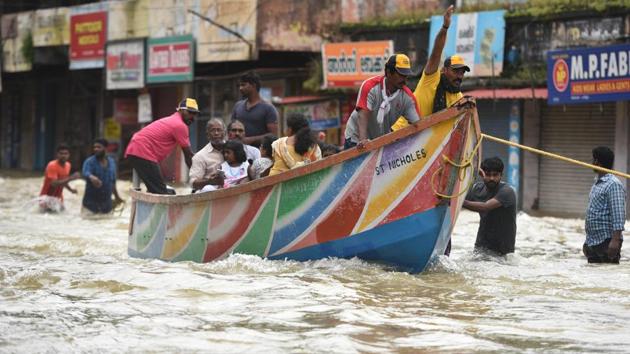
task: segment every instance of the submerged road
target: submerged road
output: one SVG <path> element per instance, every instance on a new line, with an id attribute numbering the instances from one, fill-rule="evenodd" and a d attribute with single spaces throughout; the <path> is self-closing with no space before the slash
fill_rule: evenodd
<path id="1" fill-rule="evenodd" d="M 524 214 L 519 214 L 516 253 L 505 258 L 473 255 L 472 251 L 479 217 L 472 212 L 463 212 L 455 229 L 452 254 L 419 276 L 396 272 L 358 260 L 325 260 L 312 262 L 270 261 L 250 256 L 236 255 L 210 264 L 174 263 L 128 258 L 127 249 L 128 207 L 120 216 L 86 221 L 78 215 L 84 182 L 73 182 L 80 195 L 65 192 L 67 211 L 60 214 L 39 214 L 33 199 L 40 190 L 42 178 L 0 177 L 0 352 L 205 352 L 228 353 L 257 352 L 277 353 L 432 352 L 630 352 L 630 243 L 623 245 L 621 265 L 588 265 L 580 251 L 583 240 L 583 219 L 534 218 Z M 122 183 L 118 190 L 125 191 L 130 185 Z"/>

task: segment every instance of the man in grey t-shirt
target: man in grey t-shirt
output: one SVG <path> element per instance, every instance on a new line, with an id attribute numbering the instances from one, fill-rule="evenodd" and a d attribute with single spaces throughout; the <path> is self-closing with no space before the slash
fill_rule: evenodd
<path id="1" fill-rule="evenodd" d="M 475 183 L 469 191 L 462 207 L 480 213 L 480 223 L 475 244 L 475 249 L 488 250 L 503 255 L 514 252 L 516 229 L 516 195 L 514 189 L 506 183 L 501 181 L 504 164 L 498 157 L 492 157 L 484 160 L 481 165 L 481 175 L 484 181 Z"/>
<path id="2" fill-rule="evenodd" d="M 277 135 L 277 128 L 278 115 L 277 111 L 273 105 L 263 100 L 260 96 L 259 92 L 261 85 L 259 76 L 253 72 L 248 72 L 240 77 L 239 84 L 239 91 L 244 99 L 237 102 L 233 109 L 231 120 L 239 120 L 245 127 L 245 136 L 243 139 L 243 143 L 255 146 L 259 146 L 263 137 L 267 135 Z"/>
<path id="3" fill-rule="evenodd" d="M 385 75 L 373 77 L 363 82 L 359 90 L 356 106 L 347 123 L 345 133 L 345 149 L 350 148 L 368 139 L 373 139 L 389 133 L 392 126 L 400 116 L 405 117 L 410 124 L 419 121 L 419 109 L 414 95 L 406 85 L 406 79 L 412 72 L 409 58 L 403 54 L 395 54 L 390 57 L 385 66 Z"/>

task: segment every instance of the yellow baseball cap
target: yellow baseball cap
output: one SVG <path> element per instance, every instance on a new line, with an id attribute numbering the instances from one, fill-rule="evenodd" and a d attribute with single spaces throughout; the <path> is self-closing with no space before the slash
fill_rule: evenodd
<path id="1" fill-rule="evenodd" d="M 191 98 L 185 98 L 185 99 L 181 101 L 178 107 L 178 111 L 183 109 L 187 110 L 191 112 L 199 113 L 198 105 L 196 100 Z"/>
<path id="2" fill-rule="evenodd" d="M 396 71 L 400 74 L 405 76 L 409 76 L 414 74 L 411 69 L 411 65 L 410 60 L 405 54 L 393 54 L 388 60 L 385 67 L 394 67 Z"/>
<path id="3" fill-rule="evenodd" d="M 444 67 L 451 67 L 455 69 L 461 68 L 465 68 L 465 71 L 469 72 L 470 68 L 465 64 L 464 60 L 461 56 L 457 55 L 453 55 L 449 57 L 444 61 Z"/>

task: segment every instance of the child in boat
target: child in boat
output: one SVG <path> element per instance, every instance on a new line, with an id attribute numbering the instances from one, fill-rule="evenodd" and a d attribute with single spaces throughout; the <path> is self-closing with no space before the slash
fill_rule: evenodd
<path id="1" fill-rule="evenodd" d="M 248 173 L 249 178 L 252 180 L 267 176 L 270 169 L 273 165 L 272 143 L 278 138 L 272 135 L 267 136 L 263 137 L 261 144 L 259 148 L 261 157 L 255 160 L 249 168 Z"/>
<path id="2" fill-rule="evenodd" d="M 239 141 L 235 140 L 229 140 L 224 146 L 223 152 L 224 160 L 225 160 L 220 166 L 220 170 L 223 171 L 224 176 L 224 188 L 226 188 L 246 182 L 249 180 L 247 170 L 248 172 L 249 165 L 243 144 Z"/>
<path id="3" fill-rule="evenodd" d="M 303 114 L 297 113 L 292 113 L 287 119 L 287 137 L 280 138 L 272 143 L 274 164 L 269 174 L 271 176 L 304 165 L 322 158 L 321 151 L 317 143 L 316 138 L 310 128 L 308 121 Z"/>

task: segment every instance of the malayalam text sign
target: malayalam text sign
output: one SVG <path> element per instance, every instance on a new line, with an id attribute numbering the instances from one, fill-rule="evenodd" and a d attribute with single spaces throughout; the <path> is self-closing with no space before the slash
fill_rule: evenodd
<path id="1" fill-rule="evenodd" d="M 115 43 L 109 43 L 107 47 L 106 84 L 107 89 L 131 89 L 144 87 L 144 42 L 141 40 Z"/>
<path id="2" fill-rule="evenodd" d="M 489 11 L 452 15 L 451 24 L 447 33 L 447 39 L 442 54 L 442 60 L 449 56 L 456 54 L 460 55 L 471 70 L 467 75 L 474 76 L 497 76 L 501 74 L 503 67 L 503 60 L 505 29 L 504 9 L 496 11 Z M 435 37 L 441 29 L 443 22 L 443 16 L 432 16 L 430 28 L 429 53 L 432 51 Z"/>
<path id="3" fill-rule="evenodd" d="M 165 38 L 149 38 L 147 46 L 147 83 L 178 82 L 188 82 L 193 80 L 193 39 L 192 35 L 185 35 Z"/>
<path id="4" fill-rule="evenodd" d="M 384 71 L 385 65 L 388 59 L 393 53 L 393 41 L 384 41 L 349 42 L 341 43 L 330 43 L 322 45 L 322 54 L 324 78 L 324 88 L 342 87 L 353 88 L 359 87 L 363 81 L 377 75 L 384 75 Z"/>
<path id="5" fill-rule="evenodd" d="M 551 51 L 547 53 L 548 82 L 548 104 L 562 104 L 630 100 L 630 44 L 617 45 L 602 47 Z"/>
<path id="6" fill-rule="evenodd" d="M 107 22 L 107 11 L 84 12 L 86 9 L 80 7 L 71 9 L 70 22 L 70 69 L 100 68 L 104 66 L 105 49 Z"/>

